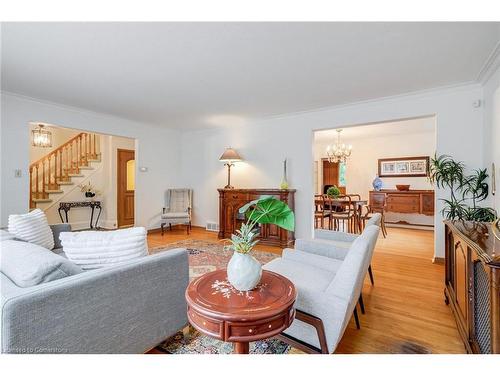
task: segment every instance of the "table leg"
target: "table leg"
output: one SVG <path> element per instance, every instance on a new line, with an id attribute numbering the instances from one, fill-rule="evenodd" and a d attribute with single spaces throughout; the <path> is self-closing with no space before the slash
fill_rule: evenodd
<path id="1" fill-rule="evenodd" d="M 90 229 L 93 229 L 93 219 L 94 211 L 94 207 L 92 204 L 91 209 L 90 225 Z"/>
<path id="2" fill-rule="evenodd" d="M 68 214 L 69 209 L 64 209 L 65 213 L 66 223 L 69 223 Z"/>
<path id="3" fill-rule="evenodd" d="M 249 352 L 249 342 L 234 342 L 233 349 L 234 354 L 248 354 Z"/>
<path id="4" fill-rule="evenodd" d="M 98 224 L 102 209 L 101 205 L 96 207 L 100 210 L 99 211 L 95 224 L 95 228 L 98 229 L 99 229 Z"/>
<path id="5" fill-rule="evenodd" d="M 64 223 L 64 220 L 61 213 L 62 209 L 63 208 L 59 208 L 58 210 L 59 216 L 61 220 L 62 223 Z"/>

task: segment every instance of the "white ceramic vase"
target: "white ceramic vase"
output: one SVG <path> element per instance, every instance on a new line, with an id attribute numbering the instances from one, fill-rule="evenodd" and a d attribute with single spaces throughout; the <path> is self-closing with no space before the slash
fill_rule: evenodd
<path id="1" fill-rule="evenodd" d="M 251 255 L 249 253 L 245 254 L 239 253 L 235 251 L 227 266 L 227 272 L 228 280 L 234 288 L 240 291 L 248 291 L 253 289 L 260 281 L 262 274 L 262 268 L 260 263 Z"/>

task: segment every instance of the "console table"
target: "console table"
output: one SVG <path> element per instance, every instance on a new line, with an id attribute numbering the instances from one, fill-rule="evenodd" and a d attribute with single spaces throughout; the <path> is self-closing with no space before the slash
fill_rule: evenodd
<path id="1" fill-rule="evenodd" d="M 219 228 L 218 239 L 229 238 L 238 229 L 245 220 L 245 216 L 239 213 L 239 208 L 251 201 L 257 199 L 263 195 L 268 195 L 273 196 L 284 202 L 294 211 L 294 195 L 296 190 L 292 189 L 218 189 L 219 195 Z M 285 247 L 289 246 L 295 239 L 294 233 L 272 224 L 265 224 L 260 226 L 260 233 L 258 238 L 261 244 L 271 245 Z"/>
<path id="2" fill-rule="evenodd" d="M 500 239 L 495 239 L 492 223 L 445 221 L 445 302 L 450 306 L 456 321 L 458 330 L 468 353 L 491 353 L 500 354 Z"/>
<path id="3" fill-rule="evenodd" d="M 72 208 L 87 207 L 91 207 L 90 224 L 90 229 L 98 228 L 98 223 L 102 209 L 101 201 L 74 201 L 70 202 L 60 202 L 58 210 L 59 215 L 62 222 L 68 223 L 68 212 Z M 94 212 L 97 207 L 99 210 L 98 215 L 95 222 L 95 226 L 93 223 Z M 63 220 L 62 211 L 66 212 L 65 213 L 65 217 L 66 221 Z"/>
<path id="4" fill-rule="evenodd" d="M 410 190 L 406 191 L 392 190 L 381 190 L 379 191 L 370 191 L 369 194 L 370 208 L 378 210 L 384 210 L 385 212 L 406 213 L 421 214 L 430 216 L 434 215 L 434 190 Z"/>
<path id="5" fill-rule="evenodd" d="M 260 340 L 275 336 L 289 327 L 293 321 L 295 316 L 294 304 L 297 296 L 296 290 L 292 282 L 286 278 L 274 272 L 263 270 L 260 283 L 252 291 L 242 292 L 233 288 L 227 279 L 227 274 L 225 269 L 204 274 L 190 283 L 185 293 L 188 307 L 187 311 L 188 319 L 192 326 L 202 333 L 224 341 L 234 343 L 234 353 L 241 354 L 247 354 L 249 350 L 249 342 Z"/>

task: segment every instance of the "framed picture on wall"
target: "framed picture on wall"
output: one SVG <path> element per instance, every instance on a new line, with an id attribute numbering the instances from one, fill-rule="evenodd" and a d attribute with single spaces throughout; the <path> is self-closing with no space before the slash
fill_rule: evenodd
<path id="1" fill-rule="evenodd" d="M 429 168 L 429 156 L 421 156 L 419 157 L 408 157 L 394 158 L 378 159 L 378 171 L 379 177 L 424 177 L 428 176 Z"/>

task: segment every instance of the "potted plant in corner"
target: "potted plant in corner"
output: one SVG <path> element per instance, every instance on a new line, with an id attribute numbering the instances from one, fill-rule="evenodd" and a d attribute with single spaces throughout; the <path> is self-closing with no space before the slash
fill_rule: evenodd
<path id="1" fill-rule="evenodd" d="M 271 196 L 263 196 L 260 198 L 250 202 L 240 208 L 239 212 L 245 215 L 247 220 L 236 233 L 231 236 L 229 248 L 234 251 L 233 255 L 227 266 L 227 272 L 228 280 L 234 288 L 240 291 L 247 291 L 252 289 L 259 283 L 262 273 L 262 268 L 260 263 L 250 254 L 254 247 L 259 242 L 256 238 L 259 233 L 259 229 L 258 224 L 274 224 L 286 230 L 293 231 L 295 226 L 294 214 L 287 204 Z"/>

